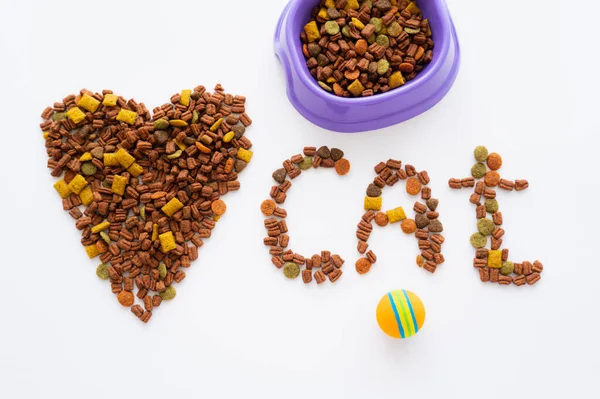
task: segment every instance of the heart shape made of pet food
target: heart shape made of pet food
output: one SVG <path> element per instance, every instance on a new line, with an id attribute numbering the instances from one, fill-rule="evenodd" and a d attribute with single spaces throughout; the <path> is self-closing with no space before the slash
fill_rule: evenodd
<path id="1" fill-rule="evenodd" d="M 186 277 L 184 270 L 198 257 L 198 251 L 227 207 L 220 197 L 239 188 L 238 175 L 252 158 L 251 143 L 243 134 L 252 121 L 245 112 L 245 97 L 226 94 L 219 84 L 212 94 L 202 86 L 173 95 L 169 102 L 149 112 L 144 104 L 115 95 L 109 89 L 96 94 L 84 89 L 77 95 L 70 95 L 44 110 L 40 127 L 43 132 L 52 176 L 59 178 L 54 187 L 63 200 L 63 207 L 76 221 L 76 228 L 82 232 L 81 242 L 90 258 L 99 257 L 102 263 L 96 270 L 98 277 L 110 281 L 112 290 L 121 305 L 126 306 L 144 323 L 151 318 L 153 309 L 176 296 L 174 285 Z M 144 305 L 135 304 L 134 291 Z"/>

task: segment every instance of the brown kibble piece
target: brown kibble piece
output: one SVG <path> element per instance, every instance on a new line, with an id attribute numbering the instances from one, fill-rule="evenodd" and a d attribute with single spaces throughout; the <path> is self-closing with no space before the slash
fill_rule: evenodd
<path id="1" fill-rule="evenodd" d="M 368 197 L 377 197 L 381 196 L 382 192 L 381 188 L 376 185 L 372 183 L 368 186 L 366 193 Z"/>
<path id="2" fill-rule="evenodd" d="M 306 270 L 306 269 L 302 271 L 302 279 L 305 284 L 307 284 L 311 282 L 312 280 L 312 274 L 311 270 Z"/>
<path id="3" fill-rule="evenodd" d="M 319 284 L 323 283 L 326 279 L 326 277 L 324 273 L 320 270 L 317 270 L 314 275 L 315 281 Z"/>

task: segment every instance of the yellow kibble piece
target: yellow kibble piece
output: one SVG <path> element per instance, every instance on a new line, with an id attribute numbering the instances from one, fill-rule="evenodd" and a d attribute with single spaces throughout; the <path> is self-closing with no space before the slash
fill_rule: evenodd
<path id="1" fill-rule="evenodd" d="M 176 140 L 174 140 L 174 143 L 178 146 L 181 151 L 185 151 L 187 147 L 185 144 L 181 143 Z"/>
<path id="2" fill-rule="evenodd" d="M 117 156 L 116 153 L 104 153 L 103 155 L 104 165 L 107 166 L 119 166 L 120 164 Z"/>
<path id="3" fill-rule="evenodd" d="M 359 5 L 358 0 L 348 0 L 346 6 L 345 5 L 345 10 L 350 10 L 348 9 L 357 10 L 359 9 Z"/>
<path id="4" fill-rule="evenodd" d="M 121 108 L 116 118 L 119 122 L 120 121 L 130 124 L 128 125 L 133 125 L 135 122 L 137 118 L 137 113 L 132 111 Z"/>
<path id="5" fill-rule="evenodd" d="M 135 158 L 129 154 L 127 150 L 120 148 L 116 153 L 116 155 L 118 162 L 121 166 L 125 168 L 129 168 L 135 161 Z"/>
<path id="6" fill-rule="evenodd" d="M 143 167 L 138 164 L 134 162 L 127 170 L 133 177 L 137 177 L 141 175 L 143 172 Z"/>
<path id="7" fill-rule="evenodd" d="M 153 224 L 153 229 L 151 239 L 153 241 L 157 240 L 159 235 L 159 228 L 158 224 Z"/>
<path id="8" fill-rule="evenodd" d="M 118 176 L 120 175 L 116 175 L 113 177 L 112 190 L 115 194 L 122 195 L 124 194 L 128 180 L 126 177 Z"/>
<path id="9" fill-rule="evenodd" d="M 192 91 L 188 89 L 181 91 L 180 100 L 180 104 L 185 106 L 189 106 L 191 95 L 191 93 Z"/>
<path id="10" fill-rule="evenodd" d="M 389 77 L 388 82 L 389 87 L 392 89 L 396 88 L 405 84 L 405 80 L 400 71 L 396 71 L 398 72 L 395 72 Z"/>
<path id="11" fill-rule="evenodd" d="M 352 22 L 355 27 L 360 31 L 360 30 L 364 29 L 365 25 L 358 19 L 356 18 L 352 18 Z"/>
<path id="12" fill-rule="evenodd" d="M 176 248 L 176 245 L 174 237 L 172 231 L 167 232 L 159 235 L 159 238 L 163 252 L 166 253 Z"/>
<path id="13" fill-rule="evenodd" d="M 88 184 L 79 194 L 79 196 L 84 206 L 87 206 L 91 204 L 94 200 L 93 196 L 93 192 L 90 186 Z"/>
<path id="14" fill-rule="evenodd" d="M 95 244 L 93 244 L 85 247 L 85 250 L 89 258 L 91 259 L 99 255 L 101 253 Z"/>
<path id="15" fill-rule="evenodd" d="M 166 204 L 161 208 L 162 211 L 170 217 L 171 217 L 184 206 L 176 197 L 174 197 Z"/>
<path id="16" fill-rule="evenodd" d="M 310 43 L 320 39 L 321 37 L 319 30 L 317 26 L 316 21 L 312 21 L 310 22 L 304 26 L 304 31 L 306 35 L 308 42 Z"/>
<path id="17" fill-rule="evenodd" d="M 188 126 L 188 123 L 183 120 L 177 119 L 173 120 L 170 120 L 169 122 L 171 126 L 178 127 L 184 127 Z"/>
<path id="18" fill-rule="evenodd" d="M 327 9 L 334 8 L 335 8 L 335 0 L 326 0 L 325 2 L 325 6 Z"/>
<path id="19" fill-rule="evenodd" d="M 358 79 L 348 86 L 348 91 L 349 91 L 355 96 L 360 96 L 364 90 L 365 89 L 361 82 Z"/>
<path id="20" fill-rule="evenodd" d="M 76 125 L 85 119 L 85 113 L 80 109 L 77 107 L 73 107 L 66 112 L 67 117 L 72 120 Z"/>
<path id="21" fill-rule="evenodd" d="M 242 160 L 246 162 L 246 163 L 250 162 L 251 158 L 252 158 L 253 152 L 245 149 L 243 148 L 239 148 L 237 154 L 237 158 Z"/>
<path id="22" fill-rule="evenodd" d="M 416 4 L 415 2 L 410 2 L 406 8 L 404 9 L 406 10 L 412 14 L 420 14 L 421 11 L 420 10 Z"/>
<path id="23" fill-rule="evenodd" d="M 98 233 L 110 227 L 110 222 L 106 221 L 103 222 L 91 228 L 92 233 Z"/>
<path id="24" fill-rule="evenodd" d="M 49 137 L 49 132 L 47 131 L 45 132 L 43 132 L 43 138 L 46 139 Z"/>
<path id="25" fill-rule="evenodd" d="M 502 250 L 489 250 L 488 253 L 488 267 L 492 268 L 499 269 L 502 267 Z"/>
<path id="26" fill-rule="evenodd" d="M 53 185 L 55 189 L 63 199 L 69 196 L 70 194 L 71 193 L 67 183 L 62 179 L 58 181 Z"/>
<path id="27" fill-rule="evenodd" d="M 406 215 L 404 210 L 401 206 L 396 208 L 388 211 L 386 211 L 387 218 L 388 216 L 389 223 L 394 223 L 402 221 L 402 220 L 406 219 Z"/>
<path id="28" fill-rule="evenodd" d="M 210 128 L 211 133 L 212 132 L 216 132 L 221 125 L 223 121 L 223 118 L 219 118 Z"/>
<path id="29" fill-rule="evenodd" d="M 104 97 L 102 104 L 106 106 L 115 106 L 117 105 L 118 97 L 117 95 L 113 94 L 106 94 Z"/>
<path id="30" fill-rule="evenodd" d="M 318 14 L 318 16 L 325 20 L 329 20 L 330 19 L 327 13 L 327 9 L 325 8 L 321 8 Z"/>
<path id="31" fill-rule="evenodd" d="M 367 210 L 377 210 L 377 211 L 381 210 L 382 204 L 382 198 L 380 197 L 372 197 L 366 196 L 364 200 L 364 209 Z"/>
<path id="32" fill-rule="evenodd" d="M 78 106 L 90 112 L 95 113 L 100 104 L 100 101 L 99 101 L 93 97 L 89 96 L 88 94 L 84 94 L 81 98 L 77 104 L 77 106 Z"/>
<path id="33" fill-rule="evenodd" d="M 335 83 L 336 81 L 336 79 L 332 76 L 328 78 L 327 78 L 326 82 L 329 83 Z"/>
<path id="34" fill-rule="evenodd" d="M 220 215 L 214 215 L 213 218 L 213 219 L 216 223 L 221 217 Z"/>
<path id="35" fill-rule="evenodd" d="M 88 183 L 84 177 L 79 174 L 78 173 L 68 185 L 69 190 L 74 193 L 76 194 L 80 194 L 83 189 L 88 185 Z"/>
<path id="36" fill-rule="evenodd" d="M 80 158 L 79 160 L 82 162 L 84 162 L 92 160 L 92 156 L 90 152 L 85 152 Z"/>
<path id="37" fill-rule="evenodd" d="M 231 140 L 235 137 L 235 133 L 232 131 L 231 131 L 227 133 L 223 136 L 223 142 L 227 143 L 231 142 Z"/>

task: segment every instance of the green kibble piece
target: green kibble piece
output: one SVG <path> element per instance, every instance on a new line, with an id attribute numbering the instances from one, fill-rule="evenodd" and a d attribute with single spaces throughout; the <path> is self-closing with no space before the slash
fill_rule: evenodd
<path id="1" fill-rule="evenodd" d="M 393 21 L 387 28 L 387 31 L 389 35 L 393 37 L 397 37 L 401 34 L 402 30 L 402 29 L 401 25 L 397 22 Z"/>
<path id="2" fill-rule="evenodd" d="M 476 163 L 471 169 L 471 175 L 475 178 L 479 179 L 484 177 L 487 171 L 487 170 L 486 166 L 482 163 Z"/>
<path id="3" fill-rule="evenodd" d="M 162 130 L 167 129 L 170 125 L 168 121 L 164 119 L 159 119 L 154 122 L 154 129 L 157 130 Z"/>
<path id="4" fill-rule="evenodd" d="M 474 151 L 474 156 L 478 163 L 479 162 L 483 162 L 487 160 L 488 156 L 488 149 L 484 146 L 477 146 Z"/>
<path id="5" fill-rule="evenodd" d="M 385 48 L 388 48 L 389 46 L 389 40 L 388 36 L 384 35 L 378 35 L 376 38 L 376 43 L 381 46 Z"/>
<path id="6" fill-rule="evenodd" d="M 159 293 L 159 296 L 164 300 L 170 300 L 176 297 L 176 290 L 174 287 L 170 286 L 167 286 L 165 290 Z"/>
<path id="7" fill-rule="evenodd" d="M 103 231 L 99 233 L 100 237 L 109 245 L 111 244 L 111 240 L 108 234 Z"/>
<path id="8" fill-rule="evenodd" d="M 495 199 L 486 199 L 484 203 L 485 208 L 488 213 L 493 214 L 497 212 L 499 208 L 499 205 L 497 200 Z"/>
<path id="9" fill-rule="evenodd" d="M 59 122 L 67 118 L 66 112 L 59 112 L 52 115 L 52 120 L 56 122 Z"/>
<path id="10" fill-rule="evenodd" d="M 406 33 L 414 35 L 419 33 L 420 32 L 420 28 L 413 28 L 405 27 L 404 30 Z"/>
<path id="11" fill-rule="evenodd" d="M 167 275 L 167 269 L 165 264 L 161 262 L 158 267 L 158 270 L 160 279 L 164 279 Z"/>
<path id="12" fill-rule="evenodd" d="M 97 167 L 91 162 L 84 162 L 81 166 L 81 171 L 83 175 L 89 176 L 94 175 L 97 171 Z"/>
<path id="13" fill-rule="evenodd" d="M 193 124 L 197 123 L 199 119 L 199 115 L 197 111 L 194 110 L 192 113 L 192 117 L 191 124 Z"/>
<path id="14" fill-rule="evenodd" d="M 482 218 L 477 221 L 477 227 L 480 233 L 487 236 L 487 235 L 491 235 L 495 228 L 495 225 L 492 220 L 486 218 Z"/>
<path id="15" fill-rule="evenodd" d="M 374 32 L 373 34 L 368 37 L 367 40 L 368 44 L 372 44 L 375 43 L 376 39 L 376 36 Z"/>
<path id="16" fill-rule="evenodd" d="M 284 276 L 290 279 L 293 279 L 298 277 L 300 273 L 300 268 L 297 264 L 292 262 L 289 262 L 284 264 L 283 269 Z"/>
<path id="17" fill-rule="evenodd" d="M 377 72 L 379 75 L 383 75 L 386 74 L 389 69 L 389 65 L 390 66 L 388 61 L 384 59 L 382 59 L 377 62 Z"/>
<path id="18" fill-rule="evenodd" d="M 329 92 L 332 92 L 332 88 L 325 83 L 321 81 L 318 81 L 319 86 L 325 90 Z"/>
<path id="19" fill-rule="evenodd" d="M 372 10 L 373 5 L 372 1 L 368 0 L 367 0 L 363 2 L 361 6 L 367 5 L 367 6 L 370 12 L 371 9 Z"/>
<path id="20" fill-rule="evenodd" d="M 96 272 L 96 274 L 99 278 L 103 280 L 107 280 L 109 278 L 109 274 L 108 271 L 109 265 L 107 264 L 101 264 L 97 267 Z"/>
<path id="21" fill-rule="evenodd" d="M 175 153 L 168 155 L 167 156 L 168 160 L 169 158 L 170 160 L 179 158 L 182 154 L 182 150 L 177 150 Z"/>
<path id="22" fill-rule="evenodd" d="M 382 19 L 378 18 L 371 18 L 370 22 L 369 23 L 375 26 L 375 32 L 378 33 L 382 30 L 383 24 Z"/>
<path id="23" fill-rule="evenodd" d="M 505 276 L 507 276 L 513 273 L 514 269 L 514 265 L 513 262 L 509 261 L 505 261 L 507 262 L 503 262 L 502 266 L 500 269 L 500 273 Z"/>
<path id="24" fill-rule="evenodd" d="M 325 23 L 325 30 L 329 35 L 333 36 L 339 33 L 340 29 L 340 28 L 337 22 L 335 21 L 329 21 Z"/>
<path id="25" fill-rule="evenodd" d="M 342 27 L 341 31 L 343 35 L 343 36 L 347 37 L 351 37 L 350 34 L 350 29 L 349 25 L 346 25 Z"/>
<path id="26" fill-rule="evenodd" d="M 484 248 L 487 243 L 487 237 L 484 235 L 480 233 L 474 233 L 470 238 L 470 242 L 473 247 L 478 248 Z"/>
<path id="27" fill-rule="evenodd" d="M 304 157 L 302 161 L 298 164 L 299 169 L 302 170 L 306 170 L 311 168 L 312 166 L 313 159 L 310 157 Z"/>

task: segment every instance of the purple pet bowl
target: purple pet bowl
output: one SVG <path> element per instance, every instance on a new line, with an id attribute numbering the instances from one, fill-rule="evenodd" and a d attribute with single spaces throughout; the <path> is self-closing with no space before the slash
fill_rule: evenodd
<path id="1" fill-rule="evenodd" d="M 413 79 L 400 87 L 385 93 L 363 98 L 343 98 L 324 91 L 309 73 L 302 50 L 300 34 L 305 24 L 309 21 L 312 9 L 318 4 L 318 0 L 290 0 L 279 19 L 276 29 L 274 42 L 275 52 L 283 66 L 286 77 L 288 98 L 294 107 L 307 119 L 317 125 L 330 130 L 342 132 L 361 132 L 385 127 L 405 121 L 426 111 L 442 99 L 452 86 L 458 72 L 460 51 L 453 23 L 444 0 L 419 0 L 418 4 L 423 14 L 429 21 L 435 42 L 434 55 L 430 64 Z"/>

